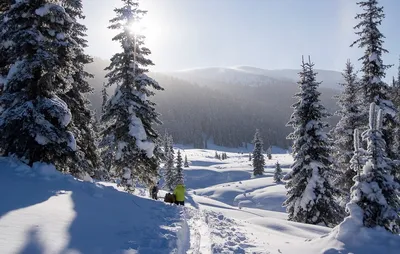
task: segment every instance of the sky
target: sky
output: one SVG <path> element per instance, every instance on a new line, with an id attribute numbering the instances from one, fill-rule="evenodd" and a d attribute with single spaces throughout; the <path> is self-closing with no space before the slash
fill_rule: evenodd
<path id="1" fill-rule="evenodd" d="M 317 69 L 343 70 L 348 58 L 359 68 L 358 58 L 362 56 L 362 50 L 348 47 L 357 38 L 352 27 L 358 22 L 353 18 L 360 10 L 355 0 L 140 0 L 141 8 L 148 11 L 142 23 L 144 27 L 143 33 L 147 36 L 146 45 L 152 52 L 150 57 L 156 65 L 151 68 L 152 71 L 171 71 L 185 69 L 207 67 L 223 67 L 245 65 L 268 69 L 298 69 L 300 65 L 302 55 L 310 55 Z M 113 9 L 121 4 L 121 0 L 83 0 L 86 18 L 83 22 L 88 28 L 89 54 L 102 58 L 107 59 L 120 50 L 120 46 L 111 40 L 114 33 L 107 28 L 108 22 L 114 15 Z M 400 50 L 400 35 L 398 28 L 400 17 L 398 13 L 400 6 L 400 0 L 379 0 L 380 4 L 384 6 L 386 17 L 381 26 L 381 31 L 386 37 L 384 46 L 390 52 L 384 55 L 384 63 L 396 65 L 387 72 L 387 78 L 396 75 Z"/>

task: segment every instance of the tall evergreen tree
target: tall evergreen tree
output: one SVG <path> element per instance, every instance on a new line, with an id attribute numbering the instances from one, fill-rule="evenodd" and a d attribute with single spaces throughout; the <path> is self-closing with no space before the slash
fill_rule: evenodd
<path id="1" fill-rule="evenodd" d="M 385 140 L 383 139 L 381 130 L 382 124 L 382 110 L 376 111 L 376 105 L 371 102 L 370 110 L 369 125 L 369 129 L 362 134 L 363 139 L 368 143 L 367 151 L 366 162 L 362 169 L 354 178 L 355 184 L 351 189 L 351 200 L 347 206 L 350 216 L 363 216 L 362 220 L 365 227 L 373 227 L 380 226 L 395 234 L 400 234 L 400 216 L 399 218 L 400 203 L 398 185 L 393 179 L 391 173 L 391 159 L 387 157 Z"/>
<path id="2" fill-rule="evenodd" d="M 349 167 L 351 158 L 353 157 L 354 149 L 354 139 L 353 130 L 362 127 L 362 117 L 361 108 L 362 106 L 358 94 L 359 86 L 354 68 L 349 59 L 346 64 L 346 67 L 342 74 L 345 82 L 341 84 L 344 89 L 339 97 L 338 103 L 339 109 L 335 114 L 341 117 L 341 118 L 332 132 L 333 140 L 334 140 L 333 149 L 334 167 L 339 171 L 339 177 L 335 180 L 335 184 L 341 192 L 342 205 L 346 205 L 349 200 L 350 196 L 350 189 L 354 184 L 353 178 L 356 172 Z"/>
<path id="3" fill-rule="evenodd" d="M 279 183 L 281 183 L 281 181 L 283 177 L 282 170 L 280 166 L 279 162 L 277 162 L 276 165 L 274 173 L 274 182 Z"/>
<path id="4" fill-rule="evenodd" d="M 183 184 L 184 180 L 183 170 L 182 165 L 182 158 L 180 150 L 179 149 L 177 153 L 176 166 L 176 171 L 175 180 L 175 184 Z"/>
<path id="5" fill-rule="evenodd" d="M 74 176 L 86 173 L 95 178 L 100 179 L 107 179 L 107 172 L 103 171 L 99 154 L 97 150 L 95 129 L 94 124 L 94 120 L 95 114 L 89 109 L 90 103 L 86 95 L 92 92 L 93 88 L 89 84 L 87 80 L 93 76 L 84 70 L 85 65 L 92 62 L 92 58 L 85 53 L 83 49 L 87 47 L 86 34 L 86 27 L 79 21 L 84 19 L 82 1 L 80 0 L 63 0 L 63 6 L 73 21 L 73 25 L 70 31 L 70 36 L 76 43 L 74 49 L 73 64 L 74 68 L 71 74 L 73 80 L 71 89 L 68 92 L 59 94 L 60 98 L 63 99 L 71 110 L 72 116 L 70 127 L 76 138 L 77 148 L 75 161 L 73 165 Z"/>
<path id="6" fill-rule="evenodd" d="M 146 12 L 139 9 L 137 1 L 129 0 L 121 0 L 123 7 L 115 9 L 116 17 L 111 20 L 109 28 L 118 32 L 113 39 L 121 44 L 122 52 L 116 54 L 112 57 L 110 66 L 106 68 L 109 72 L 106 76 L 108 80 L 107 86 L 118 85 L 113 95 L 109 100 L 105 108 L 105 112 L 102 117 L 102 121 L 106 123 L 106 128 L 103 132 L 103 138 L 114 137 L 111 145 L 115 151 L 113 166 L 117 175 L 122 180 L 121 184 L 131 190 L 135 181 L 151 185 L 158 174 L 158 168 L 162 155 L 161 150 L 155 148 L 159 135 L 153 126 L 162 123 L 158 120 L 159 115 L 155 109 L 155 104 L 148 99 L 155 94 L 153 90 L 162 90 L 158 83 L 146 75 L 146 67 L 154 64 L 147 57 L 150 53 L 149 49 L 144 46 L 145 37 L 132 29 Z"/>
<path id="7" fill-rule="evenodd" d="M 60 5 L 56 2 L 45 0 L 30 0 L 26 1 L 18 1 L 2 14 L 4 18 L 0 25 L 0 41 L 7 42 L 7 61 L 10 65 L 3 93 L 0 99 L 1 110 L 0 114 L 0 146 L 5 154 L 14 154 L 25 161 L 30 165 L 37 161 L 41 161 L 55 164 L 58 169 L 64 172 L 70 172 L 76 149 L 76 143 L 74 135 L 68 129 L 71 119 L 71 113 L 67 105 L 58 95 L 68 92 L 72 88 L 73 58 L 75 47 L 75 42 L 71 35 L 71 30 L 74 24 L 70 17 Z"/>
<path id="8" fill-rule="evenodd" d="M 358 45 L 358 47 L 364 49 L 364 55 L 359 59 L 362 63 L 361 70 L 363 74 L 360 83 L 360 87 L 363 94 L 364 103 L 363 112 L 363 122 L 364 126 L 368 126 L 368 115 L 370 103 L 374 103 L 383 110 L 384 114 L 383 119 L 383 136 L 388 147 L 388 156 L 394 160 L 397 156 L 391 149 L 393 140 L 393 130 L 397 124 L 395 117 L 396 117 L 397 109 L 388 96 L 388 85 L 382 80 L 385 76 L 385 71 L 391 65 L 384 65 L 382 59 L 382 53 L 389 53 L 383 46 L 385 36 L 380 32 L 379 28 L 385 16 L 382 6 L 378 6 L 378 0 L 367 0 L 356 3 L 363 9 L 362 13 L 356 15 L 356 19 L 361 21 L 354 27 L 359 38 L 350 46 Z"/>
<path id="9" fill-rule="evenodd" d="M 317 90 L 320 83 L 316 81 L 316 74 L 313 69 L 314 65 L 311 62 L 306 64 L 303 59 L 299 83 L 300 88 L 300 92 L 295 95 L 299 100 L 294 106 L 294 111 L 287 126 L 291 126 L 295 129 L 287 138 L 294 139 L 293 148 L 293 153 L 294 163 L 292 166 L 291 177 L 286 186 L 288 190 L 287 194 L 287 198 L 284 204 L 289 215 L 289 220 L 311 224 L 318 224 L 322 223 L 328 226 L 336 225 L 340 220 L 339 216 L 342 212 L 339 205 L 335 201 L 335 189 L 331 184 L 332 172 L 330 168 L 332 161 L 330 154 L 330 146 L 327 135 L 323 130 L 329 126 L 322 119 L 328 115 L 319 98 L 320 94 Z"/>
<path id="10" fill-rule="evenodd" d="M 263 142 L 260 136 L 259 130 L 257 129 L 255 133 L 253 141 L 254 145 L 253 156 L 253 172 L 254 176 L 261 175 L 263 174 L 264 170 L 265 163 L 265 159 L 263 153 Z"/>
<path id="11" fill-rule="evenodd" d="M 6 55 L 8 50 L 7 50 L 9 43 L 5 44 L 5 40 L 3 43 L 0 43 L 0 95 L 1 95 L 4 88 L 4 85 L 6 77 L 8 73 L 9 68 L 9 64 L 7 55 Z M 11 1 L 7 0 L 0 2 L 0 20 L 4 20 L 4 13 L 9 9 L 11 5 Z M 5 31 L 6 30 L 2 30 L 0 33 L 4 33 Z"/>
<path id="12" fill-rule="evenodd" d="M 175 186 L 175 182 L 176 172 L 174 164 L 174 155 L 173 144 L 173 140 L 172 136 L 168 136 L 164 150 L 165 156 L 166 161 L 164 167 L 164 177 L 166 184 L 167 188 L 171 191 L 173 190 Z"/>

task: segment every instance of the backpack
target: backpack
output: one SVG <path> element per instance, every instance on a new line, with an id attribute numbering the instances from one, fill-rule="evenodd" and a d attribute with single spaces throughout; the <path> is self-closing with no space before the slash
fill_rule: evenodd
<path id="1" fill-rule="evenodd" d="M 164 198 L 164 202 L 169 203 L 173 203 L 175 202 L 175 198 L 173 194 L 169 193 L 167 193 Z"/>

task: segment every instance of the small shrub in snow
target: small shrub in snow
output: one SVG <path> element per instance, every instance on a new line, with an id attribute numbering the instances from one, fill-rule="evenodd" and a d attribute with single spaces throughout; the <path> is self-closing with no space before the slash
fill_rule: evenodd
<path id="1" fill-rule="evenodd" d="M 281 183 L 282 177 L 283 177 L 282 170 L 280 166 L 279 162 L 277 162 L 276 165 L 274 173 L 274 182 L 279 183 Z"/>
<path id="2" fill-rule="evenodd" d="M 184 167 L 187 168 L 189 167 L 189 163 L 187 159 L 187 155 L 185 155 L 184 163 Z"/>

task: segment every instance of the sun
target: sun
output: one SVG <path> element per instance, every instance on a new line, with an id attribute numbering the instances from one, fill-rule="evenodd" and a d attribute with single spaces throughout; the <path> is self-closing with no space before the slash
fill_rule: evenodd
<path id="1" fill-rule="evenodd" d="M 144 30 L 145 28 L 142 23 L 135 21 L 137 22 L 134 22 L 128 26 L 128 30 L 133 34 L 141 34 Z"/>

